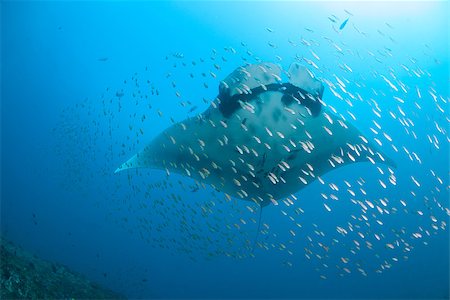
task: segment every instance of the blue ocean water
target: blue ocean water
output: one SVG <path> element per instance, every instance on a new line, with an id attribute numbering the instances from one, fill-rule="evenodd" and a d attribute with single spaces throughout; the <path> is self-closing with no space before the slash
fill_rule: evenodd
<path id="1" fill-rule="evenodd" d="M 449 29 L 448 1 L 424 2 L 238 2 L 25 2 L 5 1 L 1 3 L 2 48 L 1 99 L 1 234 L 41 257 L 67 265 L 88 278 L 132 298 L 449 298 Z M 290 198 L 294 204 L 282 202 L 263 208 L 261 230 L 254 251 L 251 246 L 257 233 L 258 206 L 238 199 L 228 201 L 224 193 L 177 174 L 166 175 L 164 170 L 133 170 L 114 174 L 115 169 L 173 123 L 202 112 L 217 95 L 219 82 L 239 66 L 260 61 L 277 63 L 286 70 L 294 60 L 304 65 L 326 84 L 323 100 L 372 141 L 380 141 L 380 149 L 397 163 L 394 183 L 390 183 L 388 166 L 360 163 L 338 168 L 323 176 L 326 184 L 315 181 Z"/>

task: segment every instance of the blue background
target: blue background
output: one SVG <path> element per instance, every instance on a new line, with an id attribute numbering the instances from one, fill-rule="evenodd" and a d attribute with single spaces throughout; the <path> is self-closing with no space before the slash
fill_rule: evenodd
<path id="1" fill-rule="evenodd" d="M 449 296 L 449 229 L 430 230 L 430 215 L 448 224 L 449 190 L 449 57 L 448 2 L 167 2 L 6 2 L 1 3 L 1 65 L 1 227 L 3 235 L 41 257 L 62 263 L 107 287 L 133 298 L 205 297 L 272 298 L 440 298 Z M 344 191 L 337 193 L 340 199 L 329 214 L 324 210 L 320 193 L 327 192 L 317 181 L 296 194 L 305 212 L 297 219 L 304 227 L 296 234 L 292 256 L 276 247 L 267 251 L 257 247 L 254 253 L 242 246 L 246 238 L 253 240 L 257 225 L 250 222 L 239 230 L 226 228 L 227 224 L 239 223 L 239 217 L 252 218 L 245 207 L 248 203 L 219 201 L 224 196 L 208 187 L 197 192 L 180 188 L 178 180 L 191 187 L 195 182 L 177 175 L 166 176 L 161 170 L 112 174 L 116 168 L 171 123 L 170 117 L 177 121 L 194 114 L 180 105 L 174 90 L 180 91 L 183 100 L 198 106 L 195 114 L 208 107 L 202 99 L 214 100 L 219 80 L 246 61 L 255 62 L 254 57 L 277 62 L 276 55 L 282 58 L 281 65 L 286 69 L 298 54 L 313 60 L 309 49 L 320 55 L 318 76 L 334 82 L 333 73 L 348 78 L 348 91 L 359 92 L 366 101 L 357 102 L 352 110 L 358 119 L 352 123 L 371 139 L 374 118 L 391 135 L 399 150 L 403 146 L 421 156 L 422 164 L 409 160 L 404 151 L 394 152 L 385 139 L 382 150 L 397 162 L 397 186 L 383 189 L 378 185 L 379 173 L 371 164 L 357 164 L 335 170 L 323 178 L 344 188 L 343 179 L 354 183 L 362 176 L 369 199 L 387 198 L 398 208 L 400 198 L 408 203 L 409 213 L 383 215 L 384 225 L 374 230 L 391 237 L 393 229 L 405 228 L 405 238 L 414 245 L 407 261 L 401 260 L 380 274 L 375 273 L 376 261 L 404 255 L 398 248 L 391 253 L 385 246 L 377 248 L 377 259 L 373 251 L 362 250 L 355 259 L 366 263 L 368 276 L 364 277 L 356 271 L 341 277 L 334 267 L 351 246 L 352 238 L 343 236 L 327 262 L 330 267 L 326 280 L 319 279 L 321 260 L 305 259 L 303 248 L 308 244 L 307 236 L 313 237 L 316 224 L 332 237 L 337 224 L 345 224 L 358 211 Z M 278 236 L 260 237 L 271 243 L 285 242 L 292 226 L 281 212 L 282 205 L 265 207 L 262 218 Z M 198 219 L 196 232 L 211 220 L 221 233 L 204 232 L 199 241 L 184 240 L 179 228 L 183 217 Z M 413 121 L 418 140 L 413 138 L 387 112 L 397 110 L 396 95 L 406 101 L 402 108 Z M 221 209 L 217 219 L 195 215 L 183 205 L 201 205 L 210 199 Z M 391 73 L 408 87 L 408 93 L 394 93 L 380 75 L 393 81 Z M 343 113 L 348 108 L 326 88 L 323 100 Z M 420 225 L 433 233 L 420 240 L 410 239 Z M 377 120 L 373 113 L 370 97 L 383 108 L 383 117 Z M 401 68 L 402 63 L 410 69 L 426 71 L 430 76 L 415 76 Z M 444 112 L 437 110 L 429 88 L 435 89 Z M 427 134 L 440 137 L 439 150 L 427 141 Z M 151 95 L 151 84 L 161 94 L 148 100 L 132 94 Z M 412 104 L 417 100 L 416 87 L 422 91 L 421 111 Z M 223 247 L 226 251 L 243 254 L 243 258 L 230 258 L 219 251 Z M 231 248 L 222 242 L 230 233 L 237 242 Z M 190 254 L 177 250 L 180 240 L 191 250 Z M 173 183 L 172 187 L 145 187 L 164 182 Z M 340 55 L 325 36 L 344 49 Z M 208 236 L 216 239 L 211 246 L 202 246 Z M 442 185 L 430 174 L 430 168 L 444 181 Z M 336 29 L 348 16 L 350 20 L 343 30 Z M 345 73 L 339 64 L 352 67 L 353 73 Z M 410 180 L 411 174 L 421 182 L 420 189 Z M 340 19 L 335 24 L 327 18 L 334 14 Z M 174 202 L 170 198 L 173 192 L 183 201 Z M 313 43 L 309 48 L 301 43 L 302 38 Z M 424 204 L 424 196 L 437 200 Z M 446 132 L 439 133 L 433 120 Z M 139 123 L 141 114 L 146 114 L 146 121 Z M 213 63 L 221 65 L 220 71 L 214 70 Z M 372 90 L 384 92 L 376 98 Z M 217 72 L 217 80 L 210 75 L 210 71 Z M 154 223 L 148 228 L 144 220 Z M 233 47 L 234 53 L 224 47 Z"/>

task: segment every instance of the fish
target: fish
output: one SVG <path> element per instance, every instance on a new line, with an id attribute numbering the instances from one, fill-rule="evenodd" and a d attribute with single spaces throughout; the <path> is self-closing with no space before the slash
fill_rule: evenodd
<path id="1" fill-rule="evenodd" d="M 345 8 L 344 10 L 348 15 L 353 16 L 353 14 L 347 10 Z"/>
<path id="2" fill-rule="evenodd" d="M 331 22 L 336 23 L 336 19 L 331 17 L 328 17 L 328 18 Z"/>
<path id="3" fill-rule="evenodd" d="M 343 30 L 347 23 L 349 19 L 348 17 L 345 21 L 342 21 L 344 22 L 340 25 L 339 30 Z"/>
<path id="4" fill-rule="evenodd" d="M 193 112 L 194 111 L 198 108 L 195 104 L 194 106 L 189 109 L 189 113 Z"/>
<path id="5" fill-rule="evenodd" d="M 306 67 L 297 62 L 292 63 L 286 73 L 278 65 L 267 62 L 239 67 L 219 83 L 219 92 L 217 97 L 205 111 L 196 116 L 188 118 L 167 128 L 141 150 L 117 168 L 115 174 L 128 169 L 141 168 L 159 169 L 190 177 L 203 184 L 209 184 L 217 190 L 240 199 L 255 202 L 263 207 L 294 194 L 311 183 L 317 178 L 339 167 L 356 162 L 378 162 L 395 168 L 395 162 L 376 148 L 358 129 L 322 105 L 324 86 Z M 299 172 L 310 169 L 309 173 L 302 176 L 303 180 L 299 180 Z M 283 73 L 288 75 L 288 82 L 279 82 Z M 253 111 L 244 109 L 242 103 L 255 107 Z M 228 137 L 226 143 L 218 141 L 224 136 Z M 340 164 L 331 163 L 332 159 L 338 159 Z M 242 127 L 242 122 L 245 118 L 246 131 Z M 294 156 L 292 146 L 298 146 Z M 255 166 L 256 172 L 250 169 L 248 165 Z M 223 124 L 214 128 L 210 124 Z M 172 143 L 170 137 L 176 140 L 176 144 Z M 286 107 L 295 113 L 286 112 Z M 257 156 L 253 153 L 265 153 Z M 288 140 L 293 142 L 286 146 Z M 219 168 L 211 168 L 212 164 Z"/>

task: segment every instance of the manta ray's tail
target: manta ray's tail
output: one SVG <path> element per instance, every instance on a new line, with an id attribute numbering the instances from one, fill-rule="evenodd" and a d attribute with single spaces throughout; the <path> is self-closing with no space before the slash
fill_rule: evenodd
<path id="1" fill-rule="evenodd" d="M 260 231 L 261 224 L 262 212 L 263 206 L 260 205 L 258 225 L 256 235 L 252 246 L 251 253 L 253 254 L 256 246 Z"/>

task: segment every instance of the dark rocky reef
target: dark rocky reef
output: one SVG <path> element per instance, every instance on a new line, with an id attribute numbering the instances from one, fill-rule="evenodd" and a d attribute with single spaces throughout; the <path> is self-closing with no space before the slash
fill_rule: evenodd
<path id="1" fill-rule="evenodd" d="M 102 287 L 88 280 L 81 275 L 71 271 L 66 267 L 40 259 L 18 247 L 1 237 L 0 267 L 1 271 L 0 294 L 0 299 L 66 299 L 70 298 L 85 299 L 123 299 L 125 297 Z"/>

